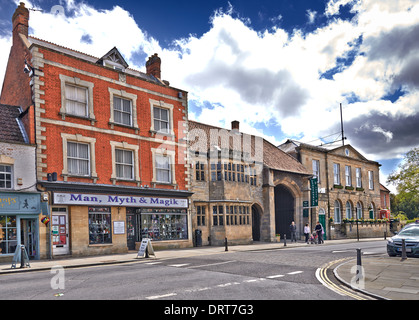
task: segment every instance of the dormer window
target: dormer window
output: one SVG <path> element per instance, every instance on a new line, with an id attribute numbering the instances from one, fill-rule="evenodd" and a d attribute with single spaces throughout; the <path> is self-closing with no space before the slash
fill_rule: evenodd
<path id="1" fill-rule="evenodd" d="M 112 49 L 99 60 L 96 62 L 106 67 L 111 68 L 115 70 L 120 72 L 124 72 L 128 65 L 116 47 Z"/>

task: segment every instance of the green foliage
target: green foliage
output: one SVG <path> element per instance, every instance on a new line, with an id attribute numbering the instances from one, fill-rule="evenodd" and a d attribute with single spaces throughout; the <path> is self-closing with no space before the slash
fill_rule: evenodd
<path id="1" fill-rule="evenodd" d="M 408 152 L 400 165 L 398 171 L 393 173 L 388 177 L 387 182 L 397 185 L 397 194 L 392 200 L 391 207 L 393 213 L 396 214 L 402 213 L 409 219 L 413 219 L 419 216 L 419 148 L 414 148 Z"/>

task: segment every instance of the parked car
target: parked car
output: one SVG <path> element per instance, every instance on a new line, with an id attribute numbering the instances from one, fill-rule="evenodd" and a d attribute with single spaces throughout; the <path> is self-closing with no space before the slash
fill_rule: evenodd
<path id="1" fill-rule="evenodd" d="M 410 223 L 403 227 L 402 230 L 406 229 L 407 228 L 418 226 L 419 226 L 419 220 L 416 221 L 412 223 Z"/>
<path id="2" fill-rule="evenodd" d="M 405 239 L 406 251 L 407 256 L 419 256 L 419 224 L 403 228 L 398 234 L 388 239 L 387 244 L 387 252 L 389 256 L 401 255 L 402 251 L 402 239 Z"/>

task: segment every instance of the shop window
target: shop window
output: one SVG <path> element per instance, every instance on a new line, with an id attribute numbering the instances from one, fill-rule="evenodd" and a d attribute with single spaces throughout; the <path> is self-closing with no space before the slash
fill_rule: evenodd
<path id="1" fill-rule="evenodd" d="M 12 187 L 12 166 L 10 165 L 0 165 L 0 188 L 11 189 Z"/>
<path id="2" fill-rule="evenodd" d="M 89 207 L 88 211 L 89 217 L 89 244 L 108 244 L 112 243 L 111 228 L 111 211 L 109 207 Z"/>
<path id="3" fill-rule="evenodd" d="M 0 255 L 5 254 L 12 254 L 15 252 L 17 244 L 17 236 L 16 215 L 0 215 Z"/>
<path id="4" fill-rule="evenodd" d="M 188 239 L 187 218 L 187 213 L 186 209 L 142 209 L 141 214 L 141 234 L 142 238 L 149 238 L 155 241 L 174 240 L 181 240 Z"/>

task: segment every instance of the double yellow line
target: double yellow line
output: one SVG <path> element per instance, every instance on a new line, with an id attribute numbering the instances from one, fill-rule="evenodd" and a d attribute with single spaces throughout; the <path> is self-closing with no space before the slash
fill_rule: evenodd
<path id="1" fill-rule="evenodd" d="M 348 259 L 350 258 L 344 258 L 338 260 L 332 261 L 327 264 L 323 267 L 322 268 L 318 268 L 316 272 L 316 276 L 317 278 L 322 284 L 338 294 L 343 296 L 343 295 L 351 297 L 358 300 L 369 300 L 365 298 L 358 295 L 353 292 L 346 289 L 342 287 L 337 285 L 331 281 L 327 275 L 327 272 L 329 268 L 333 265 Z"/>

